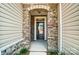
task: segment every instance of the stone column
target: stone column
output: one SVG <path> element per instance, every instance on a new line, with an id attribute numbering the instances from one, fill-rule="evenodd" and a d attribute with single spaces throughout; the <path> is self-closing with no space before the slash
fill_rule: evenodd
<path id="1" fill-rule="evenodd" d="M 57 18 L 53 16 L 56 14 L 52 13 L 54 12 L 50 10 L 48 13 L 48 50 L 57 50 L 57 40 L 58 36 L 57 35 L 58 31 L 57 30 Z"/>
<path id="2" fill-rule="evenodd" d="M 24 17 L 23 22 L 23 34 L 24 42 L 23 42 L 27 48 L 29 48 L 30 40 L 30 18 L 29 11 L 26 9 L 24 9 L 23 14 L 23 19 Z"/>

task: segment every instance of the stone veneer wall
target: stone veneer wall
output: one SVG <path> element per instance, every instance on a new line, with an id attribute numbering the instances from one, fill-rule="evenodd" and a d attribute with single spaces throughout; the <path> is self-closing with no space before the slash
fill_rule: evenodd
<path id="1" fill-rule="evenodd" d="M 30 31 L 30 17 L 29 12 L 26 8 L 26 5 L 23 5 L 23 35 L 24 41 L 23 41 L 26 45 L 27 48 L 29 48 L 30 44 L 30 40 L 31 42 L 30 38 L 31 40 Z"/>
<path id="2" fill-rule="evenodd" d="M 19 49 L 24 47 L 26 45 L 21 42 L 23 41 L 19 42 L 13 45 L 6 49 L 2 51 L 1 50 L 1 55 L 13 55 L 17 53 Z"/>
<path id="3" fill-rule="evenodd" d="M 58 46 L 58 25 L 57 12 L 57 5 L 54 6 L 56 7 L 51 8 L 49 12 L 48 13 L 48 50 L 57 50 Z M 53 6 L 53 5 L 52 4 L 52 6 Z"/>

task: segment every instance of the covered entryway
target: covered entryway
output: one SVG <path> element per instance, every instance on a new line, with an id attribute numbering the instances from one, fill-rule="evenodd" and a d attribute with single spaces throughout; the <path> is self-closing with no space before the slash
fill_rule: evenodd
<path id="1" fill-rule="evenodd" d="M 26 9 L 28 9 L 28 10 L 27 14 L 28 13 L 27 17 L 30 22 L 29 21 L 30 25 L 30 31 L 32 32 L 28 33 L 31 35 L 31 41 L 30 39 L 31 43 L 30 45 L 32 46 L 29 48 L 32 49 L 31 47 L 33 47 L 33 44 L 38 46 L 35 46 L 36 47 L 35 51 L 39 52 L 36 50 L 40 49 L 37 47 L 40 47 L 41 44 L 43 45 L 42 46 L 43 46 L 45 47 L 46 52 L 45 50 L 46 53 L 47 51 L 52 49 L 53 50 L 57 50 L 57 42 L 58 38 L 56 37 L 58 37 L 57 30 L 58 27 L 57 26 L 58 22 L 57 24 L 57 11 L 56 13 L 57 9 L 57 4 L 52 4 L 54 5 L 50 4 L 50 6 L 52 5 L 54 7 L 49 7 L 48 5 L 45 5 L 41 4 L 43 5 L 33 4 L 35 5 L 31 5 L 31 7 Z M 46 45 L 46 48 L 43 43 L 44 42 L 46 42 L 45 46 Z M 37 42 L 38 42 L 38 44 L 34 43 Z M 32 52 L 32 50 L 29 51 Z M 41 42 L 40 44 L 40 40 Z M 42 50 L 42 48 L 41 46 L 41 48 Z"/>
<path id="2" fill-rule="evenodd" d="M 46 37 L 47 33 L 46 29 L 47 31 L 47 10 L 43 9 L 34 9 L 30 11 L 31 19 L 31 42 L 32 40 L 30 50 L 30 55 L 34 54 L 32 55 L 36 54 L 34 55 L 38 54 L 37 55 L 41 54 L 46 55 L 47 49 L 47 38 Z"/>

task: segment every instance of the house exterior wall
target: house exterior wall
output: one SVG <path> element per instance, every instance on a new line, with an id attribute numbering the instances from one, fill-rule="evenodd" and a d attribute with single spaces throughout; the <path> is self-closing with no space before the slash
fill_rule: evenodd
<path id="1" fill-rule="evenodd" d="M 78 54 L 79 56 L 79 4 L 75 3 L 77 4 L 68 3 L 64 3 L 66 4 L 61 4 L 62 10 L 62 21 L 63 25 L 62 23 L 63 29 L 62 27 L 63 34 L 62 38 L 63 36 L 63 50 L 65 53 L 66 54 L 71 54 L 69 55 L 74 54 Z"/>
<path id="2" fill-rule="evenodd" d="M 13 52 L 15 50 L 20 47 L 21 43 L 22 39 L 23 41 L 22 34 L 22 22 L 23 16 L 22 5 L 21 4 L 9 3 L 5 4 L 7 3 L 3 4 L 5 3 L 1 3 L 0 6 L 0 50 L 1 54 L 9 54 Z"/>
<path id="3" fill-rule="evenodd" d="M 42 4 L 44 5 L 38 4 L 40 5 L 34 4 L 36 5 L 32 4 L 25 4 L 21 5 L 23 4 L 7 3 L 8 4 L 1 3 L 0 6 L 0 54 L 10 54 L 12 53 L 19 48 L 24 46 L 28 48 L 30 47 L 31 39 L 31 17 L 29 11 L 36 8 L 38 9 L 42 8 L 43 10 L 43 8 L 47 10 L 48 11 L 47 16 L 47 36 L 48 50 L 56 50 L 58 49 L 58 45 L 60 46 L 62 46 L 58 44 L 58 40 L 59 40 L 60 41 L 61 41 L 60 37 L 59 39 L 58 38 L 58 32 L 60 36 L 60 29 L 61 29 L 62 29 L 62 40 L 63 39 L 61 44 L 62 44 L 63 47 L 61 47 L 65 53 L 66 54 L 78 54 L 79 56 L 79 38 L 78 40 L 79 36 L 79 4 L 75 3 L 77 4 L 67 3 L 61 4 L 61 15 L 58 15 L 58 9 L 59 11 L 57 4 Z M 58 30 L 58 20 L 59 21 L 58 17 L 61 18 L 59 17 L 63 18 L 59 20 L 62 20 L 62 24 L 59 24 L 60 27 Z M 62 28 L 61 28 L 61 25 L 62 25 Z M 37 5 L 36 7 L 34 6 Z M 57 31 L 59 30 L 59 32 Z M 28 9 L 29 8 L 31 9 Z"/>

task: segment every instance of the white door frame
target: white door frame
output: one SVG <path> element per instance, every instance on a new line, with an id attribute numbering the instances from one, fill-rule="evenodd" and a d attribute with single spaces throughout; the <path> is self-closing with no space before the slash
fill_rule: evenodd
<path id="1" fill-rule="evenodd" d="M 48 40 L 46 38 L 46 28 L 47 30 L 46 23 L 46 16 L 37 16 L 35 17 L 34 18 L 34 24 L 35 22 L 34 27 L 34 40 L 38 40 L 36 38 L 36 24 L 37 26 L 36 19 L 39 18 L 44 18 L 44 23 L 45 27 L 44 32 L 45 30 L 44 35 L 44 40 Z"/>

